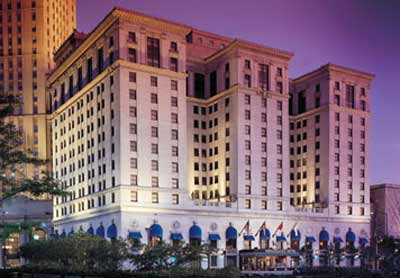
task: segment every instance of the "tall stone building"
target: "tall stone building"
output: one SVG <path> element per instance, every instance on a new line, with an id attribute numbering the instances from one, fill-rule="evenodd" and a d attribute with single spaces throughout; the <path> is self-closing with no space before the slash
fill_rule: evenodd
<path id="1" fill-rule="evenodd" d="M 54 67 L 53 54 L 76 27 L 76 0 L 0 0 L 0 94 L 5 95 L 13 94 L 19 102 L 14 111 L 14 115 L 9 117 L 23 134 L 23 147 L 27 150 L 31 150 L 35 156 L 44 159 L 50 159 L 50 133 L 47 116 L 46 77 Z M 14 209 L 12 204 L 5 204 L 2 208 L 3 221 L 21 222 L 22 220 L 37 221 L 49 221 L 51 217 L 51 202 L 25 200 L 16 202 L 17 207 L 23 204 L 21 209 Z M 28 165 L 23 171 L 33 177 L 39 177 L 42 168 Z M 25 210 L 24 208 L 35 207 L 41 209 Z M 17 236 L 15 241 L 20 240 Z"/>
<path id="2" fill-rule="evenodd" d="M 290 94 L 290 186 L 291 204 L 299 209 L 305 208 L 328 209 L 330 215 L 339 215 L 349 217 L 362 218 L 369 217 L 370 212 L 368 175 L 369 171 L 370 91 L 370 84 L 374 76 L 370 74 L 332 64 L 328 64 L 316 70 L 291 81 Z"/>
<path id="3" fill-rule="evenodd" d="M 210 258 L 211 267 L 240 264 L 242 269 L 248 269 L 253 261 L 259 267 L 272 267 L 277 264 L 298 265 L 299 247 L 305 247 L 319 256 L 309 256 L 308 264 L 326 264 L 328 246 L 365 247 L 369 237 L 369 202 L 367 182 L 368 172 L 369 88 L 372 75 L 331 64 L 291 81 L 288 77 L 288 66 L 293 53 L 242 40 L 229 38 L 125 9 L 114 8 L 85 39 L 74 33 L 57 54 L 59 64 L 48 78 L 51 109 L 53 170 L 57 178 L 61 179 L 63 188 L 71 192 L 70 196 L 55 198 L 53 211 L 55 231 L 61 237 L 81 230 L 107 238 L 126 237 L 154 245 L 162 239 L 175 243 L 181 240 L 193 243 L 206 242 L 216 248 Z M 358 264 L 354 257 L 344 262 L 350 265 Z M 336 152 L 345 157 L 336 161 Z M 301 188 L 299 192 L 293 189 L 299 184 Z"/>

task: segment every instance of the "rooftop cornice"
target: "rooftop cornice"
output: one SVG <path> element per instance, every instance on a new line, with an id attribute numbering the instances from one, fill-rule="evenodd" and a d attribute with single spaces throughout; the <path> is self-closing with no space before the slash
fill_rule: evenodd
<path id="1" fill-rule="evenodd" d="M 126 9 L 119 7 L 113 9 L 112 13 L 116 16 L 120 18 L 128 20 L 133 23 L 157 28 L 165 32 L 171 32 L 179 34 L 185 36 L 192 30 L 192 27 L 179 23 L 174 22 L 153 16 L 147 15 L 139 12 Z"/>
<path id="2" fill-rule="evenodd" d="M 120 19 L 127 20 L 135 24 L 153 27 L 159 29 L 164 32 L 172 32 L 184 36 L 191 31 L 191 27 L 183 24 L 175 23 L 162 19 L 137 12 L 128 10 L 118 7 L 116 7 L 104 17 L 102 21 L 90 32 L 78 48 L 59 66 L 53 70 L 48 79 L 49 84 L 53 83 L 63 73 L 92 46 L 94 42 L 98 40 L 103 34 L 107 30 L 117 21 Z"/>
<path id="3" fill-rule="evenodd" d="M 206 63 L 210 62 L 219 57 L 227 53 L 232 50 L 237 49 L 243 49 L 264 54 L 275 56 L 286 60 L 289 61 L 294 55 L 293 53 L 286 51 L 277 49 L 247 41 L 239 39 L 234 39 L 228 46 L 216 52 L 205 59 Z"/>
<path id="4" fill-rule="evenodd" d="M 330 63 L 329 63 L 322 66 L 315 70 L 298 77 L 294 79 L 289 80 L 294 83 L 301 82 L 307 80 L 324 73 L 328 73 L 335 72 L 353 76 L 357 78 L 365 79 L 369 81 L 372 81 L 375 77 L 375 75 L 373 74 L 350 68 Z"/>

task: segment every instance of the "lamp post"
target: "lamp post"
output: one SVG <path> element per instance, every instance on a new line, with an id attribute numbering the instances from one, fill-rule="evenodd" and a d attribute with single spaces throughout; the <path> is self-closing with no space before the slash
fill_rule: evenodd
<path id="1" fill-rule="evenodd" d="M 4 236 L 5 230 L 5 217 L 8 213 L 8 212 L 3 210 L 2 213 L 2 230 L 3 234 L 2 236 L 4 240 L 4 242 L 2 242 L 2 264 L 4 270 L 6 267 L 6 240 Z"/>

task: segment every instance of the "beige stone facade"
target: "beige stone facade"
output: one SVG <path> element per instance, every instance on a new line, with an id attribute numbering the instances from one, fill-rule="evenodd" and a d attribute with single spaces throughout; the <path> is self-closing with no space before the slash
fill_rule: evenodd
<path id="1" fill-rule="evenodd" d="M 292 53 L 240 40 L 227 38 L 161 19 L 122 9 L 116 8 L 79 44 L 58 53 L 59 57 L 65 57 L 49 77 L 48 82 L 51 108 L 53 168 L 56 177 L 62 180 L 64 188 L 72 193 L 69 197 L 55 198 L 53 212 L 55 231 L 60 235 L 82 230 L 111 238 L 120 236 L 124 238 L 141 234 L 143 243 L 151 243 L 156 235 L 168 241 L 178 232 L 186 242 L 192 237 L 193 225 L 200 227 L 200 240 L 207 242 L 217 234 L 219 238 L 214 268 L 236 262 L 238 251 L 250 245 L 239 231 L 249 222 L 248 232 L 257 237 L 253 247 L 262 247 L 264 243 L 257 236 L 263 222 L 270 231 L 271 249 L 290 248 L 289 240 L 284 244 L 277 244 L 276 228 L 282 225 L 279 235 L 289 238 L 294 230 L 302 232 L 301 246 L 312 239 L 322 240 L 321 231 L 328 232 L 328 240 L 369 237 L 369 218 L 368 187 L 363 188 L 366 200 L 364 204 L 354 198 L 350 203 L 356 214 L 332 213 L 337 204 L 332 200 L 334 175 L 321 184 L 319 206 L 298 207 L 289 203 L 296 196 L 290 192 L 291 155 L 290 122 L 299 121 L 324 109 L 320 117 L 325 119 L 322 144 L 325 156 L 334 157 L 334 137 L 330 134 L 336 125 L 332 121 L 335 111 L 340 111 L 344 120 L 353 115 L 354 148 L 363 141 L 368 152 L 368 139 L 356 137 L 364 130 L 369 131 L 359 123 L 364 116 L 368 126 L 368 112 L 343 106 L 329 104 L 335 93 L 329 88 L 337 78 L 344 84 L 358 82 L 357 89 L 363 87 L 369 91 L 370 75 L 332 65 L 289 82 L 288 66 Z M 326 71 L 336 74 L 330 82 L 323 80 L 320 108 L 306 113 L 290 112 L 290 92 L 294 97 L 302 86 L 320 73 L 325 77 Z M 361 196 L 360 184 L 368 177 L 368 164 L 363 166 L 364 178 L 354 177 L 354 195 Z M 314 179 L 310 179 L 305 195 L 310 202 L 315 202 Z M 227 243 L 232 231 L 231 227 L 237 231 L 237 246 L 230 248 Z M 315 143 L 311 122 L 307 142 L 311 151 Z M 309 176 L 314 176 L 315 167 L 310 163 Z M 359 164 L 355 163 L 354 175 L 362 170 Z M 354 161 L 362 155 L 358 150 L 353 153 Z M 327 162 L 326 171 L 336 166 Z M 359 213 L 360 207 L 364 207 L 364 216 Z M 348 169 L 347 164 L 343 162 L 340 167 Z M 349 203 L 345 202 L 341 206 L 348 207 Z M 314 249 L 320 248 L 316 242 Z"/>

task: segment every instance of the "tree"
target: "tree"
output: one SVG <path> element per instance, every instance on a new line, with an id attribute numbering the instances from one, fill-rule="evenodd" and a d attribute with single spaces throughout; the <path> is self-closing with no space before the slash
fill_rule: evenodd
<path id="1" fill-rule="evenodd" d="M 23 150 L 23 135 L 10 120 L 10 116 L 13 114 L 14 108 L 17 102 L 13 96 L 0 96 L 0 184 L 2 188 L 0 199 L 1 202 L 22 193 L 36 197 L 46 194 L 55 195 L 63 195 L 68 193 L 60 189 L 59 182 L 53 178 L 49 171 L 43 171 L 40 178 L 32 178 L 25 174 L 24 169 L 27 165 L 35 165 L 39 166 L 44 165 L 48 162 L 37 157 L 29 150 Z"/>
<path id="2" fill-rule="evenodd" d="M 138 248 L 132 247 L 131 251 L 130 260 L 136 271 L 159 271 L 171 269 L 172 267 L 187 266 L 191 264 L 192 267 L 198 268 L 203 253 L 204 254 L 202 246 L 181 243 L 173 245 L 161 241 L 155 246 L 146 245 L 143 250 L 143 252 L 139 254 L 136 252 Z"/>
<path id="3" fill-rule="evenodd" d="M 109 241 L 103 238 L 97 236 L 93 236 L 86 233 L 77 233 L 69 237 L 56 239 L 50 239 L 42 241 L 32 241 L 26 244 L 21 247 L 21 256 L 28 260 L 28 267 L 35 268 L 41 270 L 53 270 L 65 273 L 89 273 L 112 272 L 120 269 L 122 264 L 127 258 L 127 245 L 125 241 L 119 240 L 115 240 Z"/>

